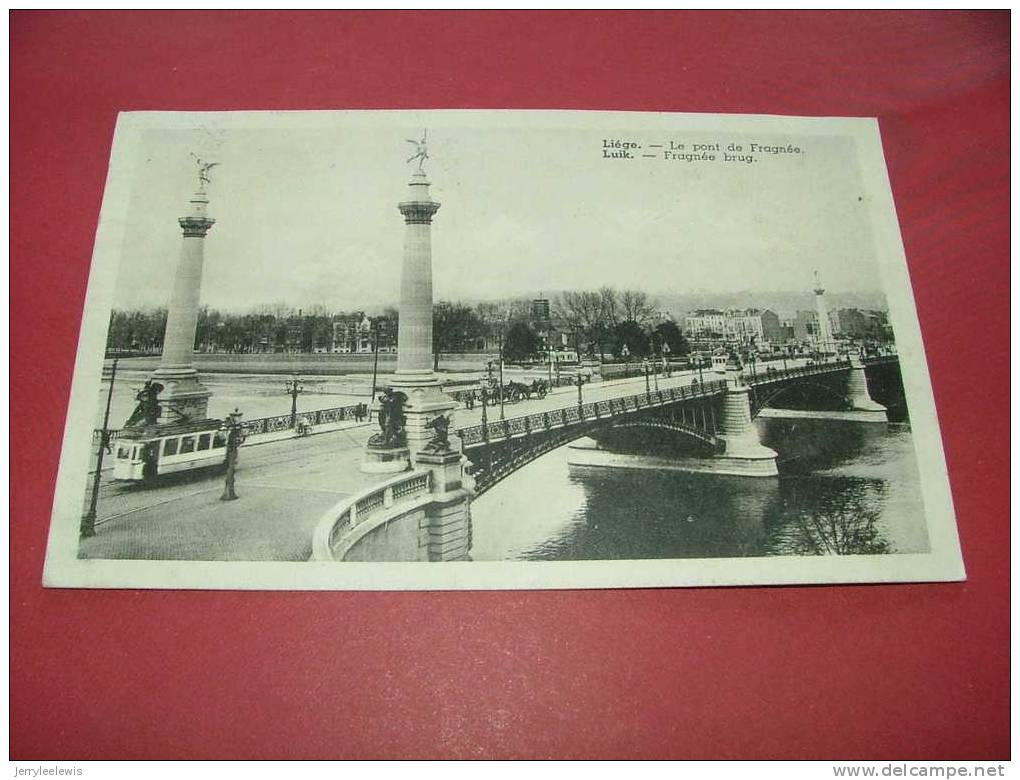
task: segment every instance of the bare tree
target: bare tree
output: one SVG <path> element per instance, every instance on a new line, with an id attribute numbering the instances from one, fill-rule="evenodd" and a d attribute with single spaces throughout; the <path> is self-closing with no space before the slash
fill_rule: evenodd
<path id="1" fill-rule="evenodd" d="M 647 325 L 652 318 L 655 310 L 655 304 L 645 292 L 630 289 L 619 292 L 619 307 L 622 321 L 632 321 L 642 326 Z"/>
<path id="2" fill-rule="evenodd" d="M 607 286 L 600 288 L 598 293 L 600 310 L 600 326 L 604 329 L 611 329 L 621 321 L 619 295 L 615 289 Z"/>
<path id="3" fill-rule="evenodd" d="M 574 334 L 577 340 L 583 339 L 589 351 L 595 350 L 601 355 L 608 330 L 607 326 L 615 305 L 614 295 L 608 287 L 599 292 L 589 291 L 565 292 L 558 296 L 554 303 L 554 319 L 560 328 Z"/>

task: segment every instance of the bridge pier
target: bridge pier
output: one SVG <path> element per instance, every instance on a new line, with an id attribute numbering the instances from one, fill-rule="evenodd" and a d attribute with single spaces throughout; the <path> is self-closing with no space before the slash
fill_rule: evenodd
<path id="1" fill-rule="evenodd" d="M 865 421 L 886 422 L 888 418 L 886 408 L 872 399 L 867 383 L 864 363 L 860 357 L 855 355 L 851 357 L 849 374 L 847 381 L 847 397 L 855 418 Z"/>
<path id="2" fill-rule="evenodd" d="M 712 430 L 708 429 L 708 416 L 703 408 L 701 419 L 702 429 L 697 428 L 697 414 L 689 414 L 681 407 L 679 414 L 671 411 L 670 420 L 680 419 L 676 424 L 664 426 L 714 444 L 717 448 L 714 453 L 686 456 L 675 454 L 669 457 L 619 452 L 599 443 L 597 432 L 569 444 L 568 463 L 572 465 L 639 469 L 643 468 L 752 477 L 771 477 L 777 475 L 777 453 L 761 444 L 752 419 L 749 387 L 744 383 L 738 367 L 731 366 L 726 387 L 721 398 L 721 408 L 712 414 Z"/>
<path id="3" fill-rule="evenodd" d="M 778 475 L 776 463 L 777 453 L 761 444 L 751 416 L 750 391 L 736 372 L 729 372 L 726 392 L 723 398 L 722 414 L 720 415 L 718 435 L 726 447 L 724 451 L 714 456 L 714 472 L 734 475 L 758 477 L 769 477 Z"/>

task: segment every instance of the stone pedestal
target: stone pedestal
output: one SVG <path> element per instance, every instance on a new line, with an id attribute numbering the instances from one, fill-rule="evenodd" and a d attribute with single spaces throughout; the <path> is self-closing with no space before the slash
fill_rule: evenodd
<path id="1" fill-rule="evenodd" d="M 470 492 L 463 486 L 463 456 L 458 452 L 437 453 L 419 452 L 416 456 L 417 469 L 430 469 L 432 476 L 432 490 L 435 500 L 427 509 L 428 529 L 428 552 L 430 561 L 445 561 L 468 560 L 472 538 L 470 508 Z"/>
<path id="2" fill-rule="evenodd" d="M 188 215 L 178 220 L 183 232 L 181 255 L 174 278 L 174 285 L 169 305 L 161 361 L 152 379 L 165 386 L 159 398 L 163 411 L 162 422 L 168 422 L 183 419 L 203 419 L 207 417 L 208 398 L 212 393 L 199 382 L 197 372 L 193 365 L 193 353 L 199 308 L 204 258 L 204 238 L 215 221 L 207 216 L 208 199 L 201 187 L 191 199 Z"/>
<path id="3" fill-rule="evenodd" d="M 185 420 L 201 420 L 208 418 L 208 400 L 212 392 L 199 382 L 197 372 L 193 368 L 189 375 L 179 376 L 163 374 L 157 369 L 153 376 L 154 380 L 164 383 L 164 389 L 159 396 L 162 413 L 160 422 L 164 423 Z"/>
<path id="4" fill-rule="evenodd" d="M 363 473 L 383 474 L 398 473 L 406 471 L 411 467 L 408 447 L 375 447 L 367 445 L 360 468 Z"/>
<path id="5" fill-rule="evenodd" d="M 438 384 L 423 386 L 409 386 L 394 379 L 389 385 L 405 393 L 409 399 L 404 408 L 406 419 L 405 428 L 407 445 L 410 451 L 412 464 L 417 465 L 419 457 L 434 436 L 433 429 L 426 426 L 436 417 L 449 414 L 457 407 L 457 403 L 443 392 Z"/>

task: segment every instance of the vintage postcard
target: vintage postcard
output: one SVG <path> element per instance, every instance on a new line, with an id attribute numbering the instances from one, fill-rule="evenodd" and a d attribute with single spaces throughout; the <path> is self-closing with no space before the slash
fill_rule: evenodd
<path id="1" fill-rule="evenodd" d="M 94 252 L 55 497 L 43 582 L 58 587 L 337 589 L 570 588 L 960 580 L 964 573 L 936 412 L 876 120 L 863 119 L 567 111 L 324 111 L 121 114 L 117 127 Z"/>

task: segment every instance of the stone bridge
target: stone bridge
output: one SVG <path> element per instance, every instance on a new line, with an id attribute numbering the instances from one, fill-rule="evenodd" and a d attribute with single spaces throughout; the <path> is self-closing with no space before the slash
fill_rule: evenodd
<path id="1" fill-rule="evenodd" d="M 856 419 L 886 421 L 885 408 L 871 400 L 865 376 L 865 362 L 856 358 L 752 373 L 731 368 L 723 379 L 585 403 L 465 427 L 457 430 L 475 482 L 474 496 L 481 494 L 517 470 L 554 449 L 585 437 L 596 440 L 609 431 L 633 428 L 665 430 L 690 441 L 699 448 L 705 471 L 748 476 L 771 476 L 776 474 L 776 453 L 760 444 L 753 421 L 763 409 L 797 389 L 802 395 L 805 390 Z M 870 364 L 897 361 L 895 355 L 866 361 Z M 593 454 L 592 463 L 610 465 L 605 456 Z"/>
<path id="2" fill-rule="evenodd" d="M 413 469 L 400 473 L 338 503 L 323 515 L 314 534 L 312 559 L 318 561 L 446 561 L 467 559 L 471 548 L 470 501 L 519 469 L 560 446 L 571 444 L 585 464 L 613 466 L 620 455 L 595 442 L 627 429 L 662 431 L 689 443 L 697 455 L 682 467 L 719 473 L 758 477 L 776 475 L 776 453 L 760 444 L 753 420 L 763 409 L 797 389 L 854 419 L 885 421 L 885 408 L 871 400 L 865 375 L 865 363 L 858 358 L 785 369 L 750 373 L 731 367 L 724 378 L 567 406 L 490 422 L 484 414 L 482 424 L 458 428 L 459 450 L 437 455 L 418 452 Z M 896 363 L 896 356 L 867 361 Z"/>

